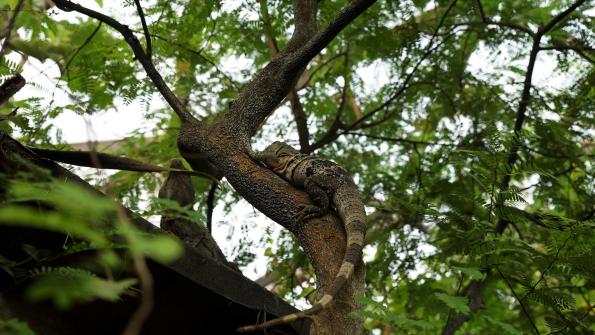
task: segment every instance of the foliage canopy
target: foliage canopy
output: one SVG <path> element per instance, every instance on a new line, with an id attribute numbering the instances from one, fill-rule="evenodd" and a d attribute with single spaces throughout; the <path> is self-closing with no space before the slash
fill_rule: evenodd
<path id="1" fill-rule="evenodd" d="M 264 126 L 256 141 L 260 144 L 280 139 L 337 162 L 353 174 L 370 213 L 366 255 L 366 297 L 360 297 L 365 327 L 371 334 L 495 333 L 522 334 L 530 333 L 585 334 L 595 331 L 595 263 L 592 256 L 595 243 L 595 176 L 593 172 L 595 99 L 595 3 L 587 1 L 463 1 L 378 1 L 352 23 L 313 60 L 298 82 L 294 92 Z M 31 89 L 0 107 L 0 113 L 7 114 L 18 107 L 18 113 L 0 126 L 30 146 L 67 149 L 52 121 L 62 113 L 92 114 L 116 108 L 119 114 L 139 107 L 154 126 L 149 133 L 135 131 L 110 152 L 165 166 L 171 158 L 179 156 L 175 143 L 180 121 L 158 98 L 156 89 L 122 37 L 109 27 L 85 16 L 57 16 L 58 8 L 45 9 L 43 1 L 1 0 L 0 4 L 1 32 L 5 39 L 0 67 L 0 81 L 36 64 L 58 67 L 60 75 L 42 81 L 43 69 L 26 81 Z M 294 26 L 291 1 L 156 0 L 142 2 L 149 29 L 153 61 L 165 80 L 196 116 L 211 121 L 226 111 L 255 73 L 271 60 L 274 48 L 283 49 Z M 269 234 L 257 242 L 244 237 L 234 249 L 237 263 L 244 265 L 264 248 L 277 278 L 279 292 L 290 299 L 304 299 L 314 288 L 313 271 L 290 234 Z M 122 171 L 96 182 L 125 204 L 149 215 L 158 203 L 153 197 L 163 176 Z M 94 208 L 80 207 L 72 199 L 84 200 L 76 189 L 53 186 L 50 202 L 61 210 L 60 227 L 99 247 L 105 237 L 80 225 L 80 209 L 98 211 L 114 209 L 99 201 Z M 32 186 L 14 184 L 12 199 L 0 207 L 0 223 L 19 216 L 32 225 L 36 221 L 24 211 L 16 211 L 11 200 L 37 193 Z M 143 40 L 143 29 L 133 1 L 101 4 L 112 9 Z M 327 24 L 347 2 L 326 0 L 319 3 L 319 26 Z M 224 187 L 217 198 L 229 213 L 240 199 L 230 187 Z M 195 178 L 195 188 L 204 195 L 197 208 L 204 212 L 210 180 Z M 72 277 L 90 285 L 108 285 L 91 274 L 72 270 Z M 131 282 L 109 282 L 111 294 L 125 289 Z M 0 259 L 4 271 L 15 270 L 9 260 Z M 54 100 L 56 92 L 66 92 L 67 101 Z M 50 216 L 39 222 L 52 231 Z M 307 280 L 296 286 L 303 271 Z M 15 16 L 11 34 L 6 29 Z M 1 321 L 0 328 L 12 323 Z"/>

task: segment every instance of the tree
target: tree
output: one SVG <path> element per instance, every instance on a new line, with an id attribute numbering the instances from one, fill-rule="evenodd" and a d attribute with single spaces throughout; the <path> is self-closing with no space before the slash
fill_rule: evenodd
<path id="1" fill-rule="evenodd" d="M 340 223 L 334 213 L 299 225 L 294 219 L 300 206 L 311 203 L 307 196 L 249 158 L 250 144 L 279 105 L 288 100 L 293 126 L 274 129 L 282 139 L 297 133 L 300 151 L 335 160 L 354 175 L 370 211 L 366 276 L 362 265 L 332 308 L 315 316 L 315 334 L 357 334 L 363 325 L 369 331 L 452 334 L 460 330 L 484 334 L 495 327 L 509 333 L 592 332 L 594 274 L 591 253 L 593 245 L 593 104 L 594 57 L 593 3 L 585 1 L 384 1 L 284 1 L 232 4 L 213 1 L 124 1 L 136 15 L 132 28 L 99 11 L 65 0 L 54 0 L 56 7 L 22 0 L 5 3 L 2 51 L 54 62 L 62 72 L 55 85 L 68 92 L 73 103 L 44 105 L 35 96 L 8 103 L 3 109 L 21 108 L 5 126 L 20 132 L 24 144 L 53 147 L 46 121 L 67 110 L 88 114 L 114 107 L 117 98 L 145 101 L 147 116 L 157 122 L 152 141 L 139 150 L 132 145 L 144 136 L 131 137 L 120 153 L 162 166 L 179 151 L 194 171 L 227 181 L 238 195 L 296 236 L 282 240 L 270 253 L 284 289 L 292 291 L 294 272 L 299 268 L 316 276 L 317 291 L 327 290 L 340 264 L 346 243 Z M 111 191 L 129 205 L 138 205 L 139 190 L 154 191 L 157 177 L 118 173 L 110 178 Z M 231 76 L 220 69 L 224 61 L 242 56 L 253 62 L 242 76 Z M 72 11 L 82 14 L 76 23 L 52 18 L 53 11 Z M 21 65 L 4 59 L 1 72 L 7 78 L 20 71 Z M 169 107 L 152 111 L 148 97 L 157 91 Z M 561 82 L 535 79 L 548 65 Z M 197 191 L 206 193 L 212 180 L 196 181 Z M 300 255 L 298 244 L 308 257 L 312 270 Z M 374 67 L 383 73 L 363 74 Z"/>

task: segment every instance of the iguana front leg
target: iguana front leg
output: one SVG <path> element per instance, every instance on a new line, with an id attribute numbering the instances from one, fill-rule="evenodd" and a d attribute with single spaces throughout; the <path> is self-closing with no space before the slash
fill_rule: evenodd
<path id="1" fill-rule="evenodd" d="M 325 215 L 329 210 L 330 204 L 330 200 L 328 195 L 326 191 L 316 182 L 314 178 L 307 178 L 304 184 L 304 189 L 308 194 L 312 201 L 316 205 L 302 205 L 298 207 L 298 212 L 295 219 L 299 222 L 304 222 L 311 219 Z"/>

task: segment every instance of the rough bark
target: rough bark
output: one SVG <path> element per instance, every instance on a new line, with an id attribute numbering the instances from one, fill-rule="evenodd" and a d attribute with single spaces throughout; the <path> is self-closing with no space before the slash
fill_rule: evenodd
<path id="1" fill-rule="evenodd" d="M 22 88 L 23 88 L 26 83 L 25 79 L 19 74 L 17 74 L 3 82 L 0 86 L 0 105 L 4 104 L 10 98 L 15 94 Z"/>

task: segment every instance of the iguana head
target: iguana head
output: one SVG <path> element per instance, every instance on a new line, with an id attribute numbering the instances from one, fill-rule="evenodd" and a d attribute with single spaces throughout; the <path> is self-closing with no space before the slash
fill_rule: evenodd
<path id="1" fill-rule="evenodd" d="M 281 173 L 284 169 L 288 162 L 294 157 L 300 153 L 300 152 L 284 142 L 278 141 L 274 142 L 264 149 L 264 151 L 260 152 L 256 155 L 257 160 L 262 162 L 271 169 L 276 172 Z"/>

